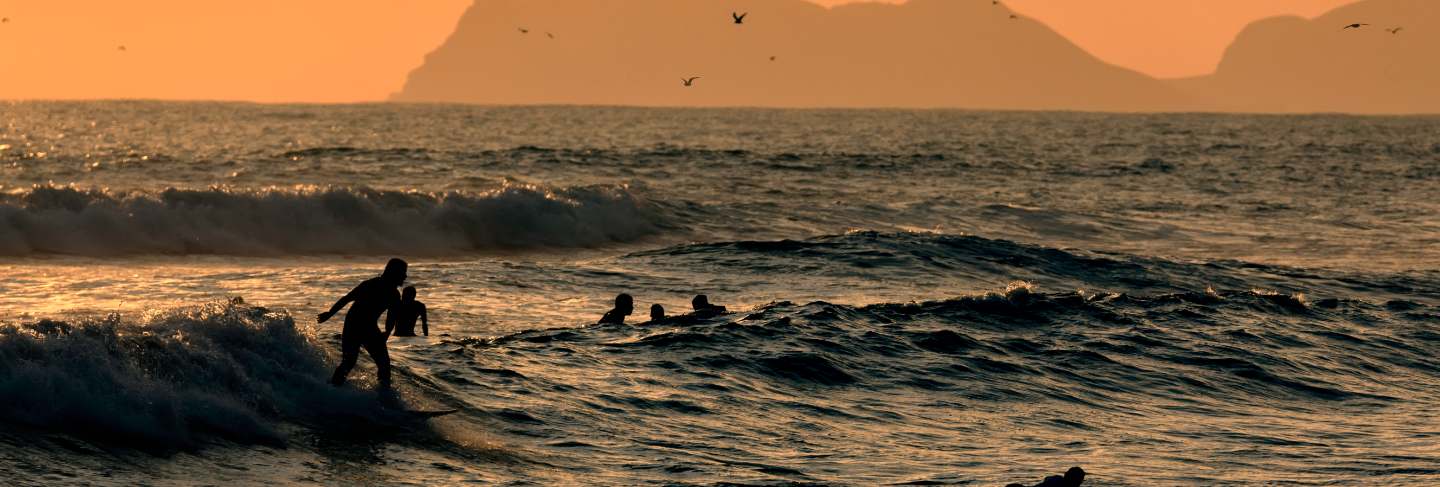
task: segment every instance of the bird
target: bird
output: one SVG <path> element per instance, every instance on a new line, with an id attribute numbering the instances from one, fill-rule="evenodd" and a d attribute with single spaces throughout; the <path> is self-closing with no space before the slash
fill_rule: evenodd
<path id="1" fill-rule="evenodd" d="M 517 28 L 518 31 L 522 34 L 528 34 L 529 30 L 525 28 Z"/>
<path id="2" fill-rule="evenodd" d="M 555 37 L 553 33 L 547 32 L 546 31 L 546 36 L 551 39 L 554 39 Z"/>
<path id="3" fill-rule="evenodd" d="M 0 18 L 0 23 L 9 23 L 10 21 L 11 20 L 7 17 L 3 18 Z"/>
<path id="4" fill-rule="evenodd" d="M 117 50 L 121 52 L 125 52 L 129 50 L 127 48 L 125 45 L 121 45 L 117 47 Z"/>
<path id="5" fill-rule="evenodd" d="M 992 0 L 992 4 L 993 6 L 997 6 L 1000 4 L 999 0 Z"/>
<path id="6" fill-rule="evenodd" d="M 748 12 L 744 13 L 738 13 L 732 12 L 732 16 L 735 24 L 743 24 L 744 18 L 748 16 Z"/>
<path id="7" fill-rule="evenodd" d="M 1012 14 L 1008 17 L 1012 20 L 1017 20 L 1019 19 L 1018 15 L 1014 14 Z"/>
<path id="8" fill-rule="evenodd" d="M 1342 30 L 1351 29 L 1358 29 L 1364 26 L 1368 26 L 1371 24 L 1365 23 L 1353 23 L 1343 27 Z"/>
<path id="9" fill-rule="evenodd" d="M 1396 27 L 1389 29 L 1384 29 L 1388 32 L 1392 34 L 1398 34 L 1402 29 L 1403 31 L 1403 27 Z"/>
<path id="10" fill-rule="evenodd" d="M 770 62 L 771 61 L 776 61 L 777 57 L 772 55 L 772 56 L 769 57 Z"/>
<path id="11" fill-rule="evenodd" d="M 694 77 L 686 78 L 682 78 L 683 87 L 684 86 L 688 87 L 692 85 L 695 80 L 700 79 L 699 75 Z"/>

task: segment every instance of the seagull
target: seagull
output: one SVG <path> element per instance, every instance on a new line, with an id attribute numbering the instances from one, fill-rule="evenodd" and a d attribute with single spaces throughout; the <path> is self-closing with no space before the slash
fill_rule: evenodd
<path id="1" fill-rule="evenodd" d="M 520 33 L 524 34 L 528 34 L 529 32 L 529 30 L 525 28 L 519 28 L 517 29 Z"/>
<path id="2" fill-rule="evenodd" d="M 551 39 L 554 39 L 555 37 L 553 33 L 547 32 L 546 31 L 546 36 Z"/>
<path id="3" fill-rule="evenodd" d="M 1343 27 L 1342 30 L 1351 29 L 1358 29 L 1364 26 L 1368 26 L 1371 24 L 1365 23 L 1353 23 Z"/>
<path id="4" fill-rule="evenodd" d="M 10 21 L 11 20 L 7 17 L 3 18 L 0 18 L 0 23 L 9 23 Z"/>
<path id="5" fill-rule="evenodd" d="M 1017 20 L 1019 19 L 1018 15 L 1014 14 L 1012 14 L 1008 17 L 1012 20 Z"/>
<path id="6" fill-rule="evenodd" d="M 777 58 L 777 57 L 772 55 L 772 56 L 769 57 L 770 62 L 771 61 L 775 61 Z"/>
<path id="7" fill-rule="evenodd" d="M 1396 27 L 1389 29 L 1384 29 L 1388 32 L 1392 34 L 1398 34 L 1402 29 L 1403 31 L 1403 27 Z"/>
<path id="8" fill-rule="evenodd" d="M 692 85 L 695 80 L 700 79 L 699 75 L 694 77 L 691 77 L 687 79 L 686 78 L 682 78 L 683 87 L 684 86 L 688 87 Z"/>
<path id="9" fill-rule="evenodd" d="M 127 51 L 127 47 L 123 45 L 121 45 L 117 47 L 117 50 L 121 52 L 125 52 Z"/>
<path id="10" fill-rule="evenodd" d="M 992 0 L 992 5 L 999 5 L 999 0 Z"/>
<path id="11" fill-rule="evenodd" d="M 732 16 L 735 24 L 743 24 L 744 17 L 748 16 L 748 12 L 742 14 L 738 14 L 732 11 Z"/>

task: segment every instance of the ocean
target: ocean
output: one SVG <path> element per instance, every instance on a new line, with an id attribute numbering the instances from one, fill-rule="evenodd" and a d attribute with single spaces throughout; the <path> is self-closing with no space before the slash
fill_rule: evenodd
<path id="1" fill-rule="evenodd" d="M 873 110 L 690 109 L 372 104 L 335 106 L 119 101 L 0 103 L 0 475 L 11 485 L 446 485 L 1004 485 L 1085 467 L 1088 485 L 1438 485 L 1440 476 L 1440 118 Z M 393 257 L 410 261 L 409 281 L 429 308 L 430 336 L 389 340 L 397 392 L 408 409 L 458 409 L 453 415 L 419 422 L 378 406 L 373 364 L 363 355 L 348 387 L 325 384 L 338 358 L 340 319 L 317 325 L 315 316 Z M 593 325 L 622 291 L 636 298 L 628 325 Z M 684 315 L 696 293 L 729 310 L 717 316 Z M 662 304 L 672 317 L 647 324 L 650 304 Z"/>

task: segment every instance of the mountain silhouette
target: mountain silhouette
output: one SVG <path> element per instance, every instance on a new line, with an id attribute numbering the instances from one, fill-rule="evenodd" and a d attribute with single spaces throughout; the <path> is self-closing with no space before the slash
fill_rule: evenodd
<path id="1" fill-rule="evenodd" d="M 1332 10 L 1312 20 L 1289 16 L 1266 19 L 1251 24 L 1238 35 L 1213 75 L 1173 81 L 1176 87 L 1205 102 L 1201 109 L 1216 111 L 1262 112 L 1288 113 L 1293 112 L 1404 113 L 1440 113 L 1440 64 L 1434 61 L 1440 43 L 1440 0 L 1366 0 Z M 1357 23 L 1371 24 L 1360 28 L 1344 28 Z M 1398 32 L 1386 31 L 1401 26 Z"/>
<path id="2" fill-rule="evenodd" d="M 676 106 L 884 107 L 1117 111 L 1336 112 L 1377 114 L 1440 113 L 1440 63 L 1432 62 L 1440 36 L 1440 0 L 1363 0 L 1314 18 L 1278 17 L 1253 22 L 1236 37 L 1213 75 L 1163 81 L 1100 61 L 1048 27 L 988 1 L 914 0 L 901 4 L 856 3 L 829 9 L 801 0 L 475 0 L 448 41 L 427 58 L 392 100 L 414 102 Z M 515 33 L 518 24 L 564 34 L 550 40 Z M 689 88 L 675 80 L 694 76 L 705 79 Z M 749 12 L 743 25 L 735 25 L 733 12 Z"/>
<path id="3" fill-rule="evenodd" d="M 499 104 L 568 104 L 684 106 L 875 107 L 957 107 L 977 109 L 1059 109 L 1113 111 L 1175 110 L 1193 105 L 1175 86 L 1101 61 L 1042 24 L 1021 17 L 1012 21 L 1009 8 L 983 1 L 915 0 L 900 5 L 852 4 L 829 9 L 801 0 L 477 0 L 463 16 L 454 34 L 413 73 L 394 101 L 433 101 Z M 515 33 L 518 24 L 561 34 L 555 41 Z M 700 75 L 705 81 L 687 89 L 676 79 Z M 743 25 L 735 25 L 732 12 L 749 12 Z"/>

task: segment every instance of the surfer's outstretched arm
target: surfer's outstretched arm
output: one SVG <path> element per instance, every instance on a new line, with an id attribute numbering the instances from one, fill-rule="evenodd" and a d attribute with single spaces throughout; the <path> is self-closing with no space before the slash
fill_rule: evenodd
<path id="1" fill-rule="evenodd" d="M 355 296 L 360 289 L 357 285 L 357 287 L 338 300 L 329 311 L 321 313 L 317 316 L 317 323 L 323 323 L 327 321 L 351 302 L 355 300 Z"/>

